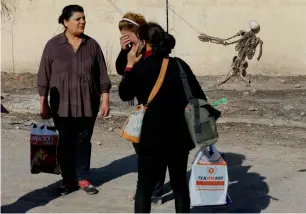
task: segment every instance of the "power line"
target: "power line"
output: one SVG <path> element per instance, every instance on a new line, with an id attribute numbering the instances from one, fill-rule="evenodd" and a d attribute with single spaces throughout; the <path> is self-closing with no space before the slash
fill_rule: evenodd
<path id="1" fill-rule="evenodd" d="M 169 19 L 168 16 L 169 18 L 168 11 L 169 5 L 168 0 L 166 0 L 166 19 L 167 33 L 169 32 Z"/>
<path id="2" fill-rule="evenodd" d="M 187 21 L 181 16 L 173 9 L 170 7 L 174 7 L 171 5 L 167 7 L 169 8 L 169 9 L 182 20 L 190 27 L 195 31 L 200 34 L 202 33 L 198 30 Z"/>
<path id="3" fill-rule="evenodd" d="M 124 13 L 112 0 L 108 0 L 109 4 L 116 10 L 118 11 L 116 12 L 118 12 L 122 15 L 124 15 Z"/>

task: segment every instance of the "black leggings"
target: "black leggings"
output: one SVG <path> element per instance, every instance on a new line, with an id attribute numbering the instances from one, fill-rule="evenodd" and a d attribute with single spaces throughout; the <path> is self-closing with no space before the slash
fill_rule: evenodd
<path id="1" fill-rule="evenodd" d="M 134 209 L 135 213 L 149 213 L 151 210 L 151 197 L 155 186 L 160 177 L 161 173 L 165 173 L 164 172 L 165 167 L 168 167 L 169 171 L 171 187 L 172 187 L 175 200 L 175 207 L 177 213 L 190 213 L 190 201 L 188 184 L 186 176 L 187 165 L 188 159 L 188 154 L 180 155 L 176 153 L 172 153 L 174 154 L 164 158 L 160 157 L 152 158 L 153 157 L 138 156 L 138 177 L 137 190 L 136 192 Z"/>

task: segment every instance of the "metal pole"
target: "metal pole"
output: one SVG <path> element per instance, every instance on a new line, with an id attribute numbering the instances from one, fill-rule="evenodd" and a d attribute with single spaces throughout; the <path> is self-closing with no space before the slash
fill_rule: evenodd
<path id="1" fill-rule="evenodd" d="M 169 26 L 168 14 L 168 10 L 169 6 L 168 7 L 169 3 L 168 5 L 168 0 L 166 0 L 166 20 L 167 32 L 168 34 Z"/>

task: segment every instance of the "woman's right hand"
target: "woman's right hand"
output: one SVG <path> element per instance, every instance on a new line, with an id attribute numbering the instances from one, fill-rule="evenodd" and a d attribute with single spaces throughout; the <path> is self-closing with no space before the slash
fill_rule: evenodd
<path id="1" fill-rule="evenodd" d="M 120 41 L 121 47 L 123 50 L 127 50 L 128 48 L 128 44 L 130 44 L 130 40 L 128 35 L 124 35 L 120 37 Z"/>
<path id="2" fill-rule="evenodd" d="M 40 115 L 42 119 L 50 119 L 51 117 L 51 112 L 50 107 L 46 101 L 45 100 L 41 100 L 40 107 Z"/>
<path id="3" fill-rule="evenodd" d="M 140 43 L 136 43 L 138 44 L 132 46 L 131 50 L 129 52 L 127 57 L 128 61 L 127 67 L 133 67 L 135 63 L 136 64 L 142 57 L 142 54 L 140 54 L 137 58 L 137 51 L 139 47 Z"/>

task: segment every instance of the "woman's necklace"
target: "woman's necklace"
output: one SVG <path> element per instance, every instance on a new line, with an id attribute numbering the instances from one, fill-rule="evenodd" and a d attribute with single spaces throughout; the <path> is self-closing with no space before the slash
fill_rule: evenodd
<path id="1" fill-rule="evenodd" d="M 70 41 L 68 39 L 68 42 L 75 52 L 77 52 L 80 47 L 81 43 L 81 42 L 78 41 L 74 42 L 74 44 Z"/>
<path id="2" fill-rule="evenodd" d="M 77 47 L 73 46 L 69 41 L 70 46 L 72 47 L 75 52 L 77 52 L 79 48 L 79 46 Z"/>
<path id="3" fill-rule="evenodd" d="M 82 42 L 80 40 L 76 40 L 74 39 L 70 40 L 69 38 L 71 38 L 71 35 L 70 37 L 66 35 L 67 39 L 69 44 L 73 49 L 76 53 L 77 52 Z M 73 41 L 75 42 L 72 42 Z"/>
<path id="4" fill-rule="evenodd" d="M 78 50 L 78 48 L 76 48 L 72 45 L 71 45 L 75 52 L 79 51 Z"/>

